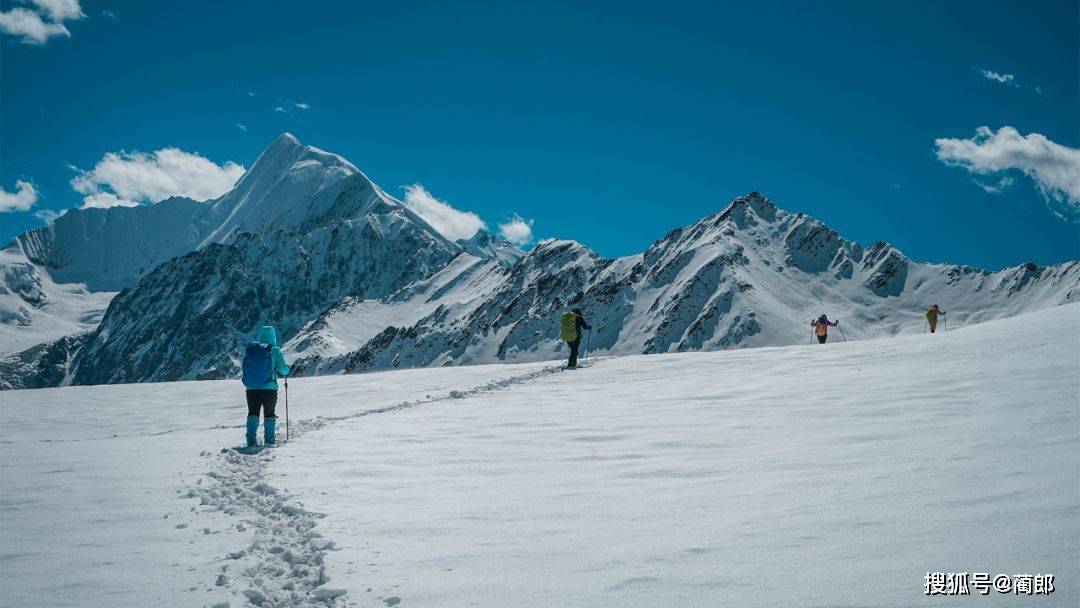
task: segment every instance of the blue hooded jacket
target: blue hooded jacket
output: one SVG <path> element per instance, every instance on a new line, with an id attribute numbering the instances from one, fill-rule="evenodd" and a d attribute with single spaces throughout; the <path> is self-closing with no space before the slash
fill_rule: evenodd
<path id="1" fill-rule="evenodd" d="M 272 365 L 273 369 L 272 376 L 273 379 L 258 390 L 276 390 L 279 388 L 275 378 L 280 377 L 287 377 L 290 373 L 290 368 L 286 363 L 282 351 L 278 345 L 276 330 L 271 326 L 260 326 L 257 331 L 256 337 L 256 341 L 262 343 L 267 344 L 271 346 Z"/>

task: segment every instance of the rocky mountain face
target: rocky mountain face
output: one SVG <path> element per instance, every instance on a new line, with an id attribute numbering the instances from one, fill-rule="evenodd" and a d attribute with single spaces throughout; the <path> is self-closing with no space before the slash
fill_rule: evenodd
<path id="1" fill-rule="evenodd" d="M 206 205 L 184 198 L 173 198 L 151 206 L 70 210 L 45 227 L 29 231 L 16 238 L 0 251 L 0 353 L 15 352 L 74 333 L 93 329 L 100 320 L 108 303 L 117 291 L 132 284 L 161 263 L 194 249 L 203 238 L 201 231 L 207 224 Z"/>
<path id="2" fill-rule="evenodd" d="M 329 208 L 339 191 L 355 181 L 370 183 L 352 164 L 338 156 L 302 144 L 288 133 L 274 141 L 228 194 L 205 203 L 177 197 L 146 206 L 70 210 L 45 227 L 25 232 L 0 250 L 0 353 L 10 353 L 78 331 L 95 329 L 109 301 L 119 290 L 129 287 L 164 262 L 214 243 L 227 243 L 234 234 L 285 231 L 304 223 L 318 224 L 321 217 L 335 217 L 350 210 Z"/>
<path id="3" fill-rule="evenodd" d="M 509 269 L 455 265 L 406 294 L 398 294 L 377 304 L 354 301 L 330 310 L 303 329 L 288 345 L 290 353 L 308 373 L 347 373 L 393 367 L 551 359 L 566 350 L 558 337 L 556 317 L 569 306 L 580 307 L 594 329 L 588 340 L 595 354 L 639 354 L 807 343 L 810 337 L 809 321 L 824 312 L 841 319 L 844 334 L 833 339 L 856 339 L 923 331 L 922 309 L 940 302 L 956 327 L 1073 301 L 1080 297 L 1080 262 L 1044 268 L 1030 264 L 993 273 L 968 267 L 914 262 L 885 242 L 864 249 L 811 217 L 782 211 L 757 192 L 692 225 L 674 230 L 639 255 L 607 261 L 574 241 L 544 241 Z M 373 315 L 386 323 L 364 327 L 359 318 Z M 465 279 L 473 286 L 466 290 L 454 284 Z"/>
<path id="4" fill-rule="evenodd" d="M 6 281 L 0 285 L 0 303 L 46 301 L 66 288 L 74 315 L 85 301 L 108 302 L 107 312 L 86 313 L 85 326 L 0 358 L 0 388 L 237 377 L 242 346 L 258 323 L 274 323 L 301 374 L 348 373 L 398 367 L 549 359 L 563 356 L 565 347 L 558 338 L 557 315 L 570 305 L 581 307 L 593 328 L 587 342 L 595 354 L 634 354 L 806 343 L 810 336 L 809 320 L 824 312 L 840 319 L 846 340 L 922 331 L 922 308 L 941 303 L 953 328 L 1080 300 L 1080 261 L 1045 268 L 1030 264 L 993 272 L 968 267 L 914 262 L 886 242 L 864 248 L 812 218 L 782 210 L 755 192 L 692 225 L 673 230 L 640 254 L 610 261 L 574 241 L 544 240 L 527 254 L 486 232 L 452 243 L 345 160 L 284 135 L 274 142 L 229 193 L 205 204 L 178 198 L 148 207 L 70 212 L 49 227 L 22 235 L 0 253 Z M 82 245 L 98 248 L 85 255 L 73 254 Z M 87 287 L 79 294 L 72 280 Z"/>
<path id="5" fill-rule="evenodd" d="M 337 163 L 336 158 L 316 157 L 301 148 L 298 154 L 273 155 L 268 166 L 257 165 L 237 186 L 237 190 L 215 204 L 231 210 L 227 218 L 198 250 L 163 263 L 113 300 L 105 317 L 78 354 L 71 381 L 78 384 L 229 377 L 239 375 L 237 354 L 254 326 L 272 322 L 285 337 L 294 335 L 304 324 L 346 296 L 378 300 L 427 277 L 443 267 L 462 251 L 354 169 Z"/>
<path id="6" fill-rule="evenodd" d="M 237 368 L 228 353 L 250 328 L 242 325 L 271 319 L 288 335 L 346 295 L 378 298 L 427 277 L 462 251 L 387 194 L 343 158 L 303 145 L 287 133 L 274 142 L 228 194 L 204 204 L 177 198 L 146 207 L 70 211 L 48 228 L 21 235 L 3 251 L 6 281 L 0 286 L 0 303 L 13 302 L 13 311 L 37 306 L 20 329 L 43 331 L 61 315 L 46 316 L 60 285 L 52 277 L 79 280 L 85 298 L 108 303 L 108 313 L 87 320 L 90 331 L 77 340 L 45 341 L 0 359 L 0 387 L 37 386 L 61 382 L 91 383 L 227 376 Z M 54 353 L 50 360 L 59 360 L 58 349 L 72 365 L 62 374 L 40 368 L 37 353 Z M 89 285 L 103 290 L 124 287 L 120 294 L 88 290 Z M 150 269 L 135 265 L 141 259 Z"/>

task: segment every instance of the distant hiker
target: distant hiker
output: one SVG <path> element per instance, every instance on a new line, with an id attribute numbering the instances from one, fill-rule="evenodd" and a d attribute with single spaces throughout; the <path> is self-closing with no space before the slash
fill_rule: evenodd
<path id="1" fill-rule="evenodd" d="M 275 434 L 277 418 L 275 414 L 278 392 L 277 377 L 288 377 L 290 370 L 278 345 L 276 330 L 268 325 L 258 327 L 255 341 L 246 345 L 242 367 L 243 373 L 242 380 L 246 389 L 246 398 L 248 409 L 246 428 L 246 438 L 247 446 L 255 446 L 261 411 L 264 419 L 264 442 L 267 446 L 276 444 Z"/>
<path id="2" fill-rule="evenodd" d="M 838 325 L 838 320 L 830 322 L 828 319 L 826 314 L 822 314 L 818 319 L 810 322 L 811 326 L 814 328 L 814 332 L 820 344 L 826 343 L 828 336 L 828 327 L 832 326 L 834 327 Z"/>
<path id="3" fill-rule="evenodd" d="M 946 313 L 940 309 L 938 305 L 936 304 L 925 310 L 925 314 L 929 327 L 931 333 L 935 333 L 939 316 L 944 316 Z"/>
<path id="4" fill-rule="evenodd" d="M 582 334 L 582 329 L 591 330 L 591 326 L 588 325 L 583 316 L 582 312 L 579 308 L 575 308 L 571 311 L 563 313 L 560 320 L 561 325 L 560 330 L 560 337 L 569 344 L 570 351 L 568 368 L 572 369 L 576 367 L 578 355 Z"/>

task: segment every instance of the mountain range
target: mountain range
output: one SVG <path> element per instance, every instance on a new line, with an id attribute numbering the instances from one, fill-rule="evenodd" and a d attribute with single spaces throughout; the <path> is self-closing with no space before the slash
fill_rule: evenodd
<path id="1" fill-rule="evenodd" d="M 242 345 L 261 322 L 275 324 L 299 375 L 350 373 L 387 368 L 553 359 L 566 354 L 558 335 L 557 315 L 569 306 L 580 307 L 594 329 L 586 340 L 591 353 L 619 355 L 797 344 L 810 340 L 809 320 L 824 312 L 841 320 L 842 339 L 860 339 L 923 331 L 922 308 L 940 303 L 954 328 L 1080 300 L 1080 261 L 1044 266 L 1025 264 L 993 272 L 968 266 L 915 262 L 885 241 L 862 247 L 812 217 L 782 210 L 757 191 L 692 224 L 672 230 L 640 254 L 608 260 L 575 241 L 547 239 L 526 252 L 483 230 L 469 239 L 449 240 L 408 206 L 388 194 L 343 157 L 301 144 L 292 134 L 282 134 L 262 154 L 229 193 L 207 202 L 175 197 L 149 206 L 70 210 L 46 226 L 19 235 L 0 252 L 0 388 L 238 377 Z"/>

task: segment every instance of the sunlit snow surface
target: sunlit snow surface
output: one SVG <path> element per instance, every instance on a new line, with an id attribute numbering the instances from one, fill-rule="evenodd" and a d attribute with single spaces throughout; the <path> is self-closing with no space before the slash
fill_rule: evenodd
<path id="1" fill-rule="evenodd" d="M 69 335 L 92 330 L 100 321 L 115 292 L 91 292 L 81 283 L 55 283 L 47 273 L 43 273 L 23 259 L 13 249 L 2 249 L 0 253 L 0 271 L 4 272 L 0 280 L 0 357 Z M 40 307 L 31 306 L 16 292 L 20 290 L 32 298 L 40 298 Z"/>
<path id="2" fill-rule="evenodd" d="M 990 592 L 962 603 L 983 606 L 1076 606 L 1080 594 L 1080 304 L 943 333 L 846 343 L 603 359 L 574 372 L 556 371 L 552 363 L 431 369 L 296 380 L 290 389 L 291 443 L 253 458 L 219 453 L 242 440 L 243 395 L 238 382 L 173 383 L 24 391 L 0 394 L 0 606 L 247 606 L 249 596 L 276 606 L 789 606 L 940 606 L 957 600 L 923 595 L 925 572 L 1054 573 L 1055 593 L 1032 598 Z"/>

